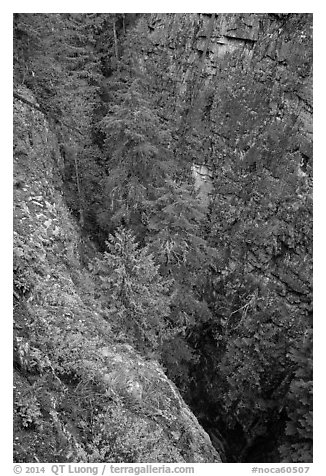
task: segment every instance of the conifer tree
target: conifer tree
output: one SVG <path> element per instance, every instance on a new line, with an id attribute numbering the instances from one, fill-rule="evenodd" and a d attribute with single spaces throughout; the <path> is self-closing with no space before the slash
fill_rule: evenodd
<path id="1" fill-rule="evenodd" d="M 99 81 L 100 80 L 99 63 L 94 54 L 94 38 L 95 30 L 91 20 L 87 14 L 17 14 L 14 18 L 14 38 L 16 63 L 14 61 L 14 70 L 17 80 L 26 84 L 34 93 L 42 108 L 48 111 L 51 116 L 58 120 L 66 118 L 70 126 L 86 132 L 83 127 L 91 117 Z"/>
<path id="2" fill-rule="evenodd" d="M 103 227 L 116 226 L 123 224 L 130 226 L 138 233 L 140 238 L 144 230 L 142 219 L 147 200 L 155 197 L 155 189 L 164 183 L 164 179 L 173 168 L 169 147 L 171 139 L 169 132 L 162 124 L 145 92 L 146 79 L 138 75 L 130 76 L 132 72 L 125 66 L 110 83 L 110 89 L 109 93 L 113 104 L 109 106 L 108 112 L 101 122 L 101 128 L 105 135 L 104 148 L 107 158 L 106 164 L 108 176 L 104 180 L 103 186 L 105 193 L 103 207 L 99 214 L 99 222 Z"/>
<path id="3" fill-rule="evenodd" d="M 153 256 L 149 251 L 148 247 L 140 248 L 133 233 L 129 230 L 121 227 L 116 230 L 115 235 L 110 235 L 106 244 L 108 249 L 103 254 L 103 258 L 98 258 L 89 266 L 95 275 L 98 285 L 98 293 L 103 305 L 108 311 L 108 315 L 114 329 L 121 333 L 121 329 L 128 335 L 134 335 L 134 344 L 141 350 L 156 350 L 165 335 L 167 324 L 166 320 L 170 311 L 170 303 L 169 292 L 171 283 L 161 277 L 158 271 L 158 267 L 155 263 Z"/>

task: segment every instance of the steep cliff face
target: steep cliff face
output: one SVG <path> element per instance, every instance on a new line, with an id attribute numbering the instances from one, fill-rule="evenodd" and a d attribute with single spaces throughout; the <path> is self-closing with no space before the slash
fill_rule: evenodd
<path id="1" fill-rule="evenodd" d="M 162 109 L 161 113 L 173 124 L 177 143 L 174 154 L 178 159 L 183 158 L 190 168 L 192 163 L 209 165 L 215 177 L 214 201 L 226 200 L 230 203 L 237 194 L 236 190 L 223 193 L 223 176 L 237 167 L 243 168 L 241 181 L 246 172 L 255 183 L 257 168 L 266 170 L 270 177 L 270 189 L 284 186 L 284 179 L 291 181 L 291 174 L 300 179 L 300 186 L 310 192 L 302 198 L 302 203 L 307 200 L 307 207 L 311 206 L 312 166 L 312 16 L 296 14 L 169 14 L 153 14 L 143 17 L 143 29 L 147 31 L 149 43 L 139 54 L 139 61 L 145 71 L 156 79 Z M 251 249 L 248 256 L 248 267 L 259 275 L 266 274 L 279 282 L 280 292 L 290 292 L 290 302 L 296 293 L 308 294 L 311 268 L 307 265 L 299 277 L 300 252 L 289 253 L 291 264 L 284 270 L 284 262 L 273 263 L 270 253 L 260 247 L 259 251 Z M 280 165 L 280 155 L 288 154 L 288 170 Z M 239 250 L 232 250 L 235 256 Z M 312 252 L 308 246 L 306 253 Z"/>
<path id="2" fill-rule="evenodd" d="M 15 457 L 17 461 L 208 462 L 237 462 L 308 462 L 312 460 L 312 370 L 311 357 L 312 335 L 312 24 L 310 14 L 140 14 L 127 23 L 124 15 L 94 14 L 36 16 L 18 18 L 16 30 L 18 54 L 17 84 L 27 83 L 44 107 L 37 107 L 32 92 L 17 85 L 15 106 L 15 246 L 14 250 L 15 282 Z M 133 231 L 142 251 L 135 252 L 134 241 L 106 243 L 109 253 L 100 253 L 87 236 L 88 231 L 104 250 L 108 231 L 124 229 Z M 166 371 L 207 430 L 217 452 L 174 386 L 154 359 L 153 354 L 164 363 Z M 35 24 L 43 31 L 38 49 L 25 48 L 25 37 L 34 39 Z M 154 350 L 146 350 L 136 332 L 155 342 Z M 76 31 L 83 31 L 83 46 L 76 58 Z M 46 80 L 53 76 L 57 79 L 48 90 Z M 79 220 L 78 225 L 67 208 L 67 202 Z M 63 51 L 56 41 L 64 32 Z M 144 286 L 139 286 L 143 270 L 147 280 Z M 53 69 L 48 67 L 48 51 L 53 61 Z M 194 186 L 199 194 L 200 202 L 193 195 Z M 160 280 L 152 287 L 153 275 Z M 61 96 L 69 89 L 67 100 Z"/>
<path id="3" fill-rule="evenodd" d="M 166 114 L 173 116 L 178 126 L 196 122 L 195 129 L 205 127 L 206 135 L 211 134 L 213 143 L 209 151 L 201 150 L 202 161 L 216 161 L 219 154 L 233 152 L 235 131 L 227 119 L 223 105 L 228 100 L 219 93 L 237 85 L 233 81 L 240 81 L 241 77 L 247 77 L 248 83 L 241 85 L 243 92 L 252 95 L 256 88 L 269 88 L 259 90 L 263 93 L 269 92 L 264 99 L 261 95 L 252 99 L 265 105 L 264 117 L 251 118 L 258 110 L 247 111 L 249 123 L 242 126 L 258 128 L 291 115 L 295 115 L 299 134 L 300 152 L 311 159 L 312 123 L 312 15 L 227 14 L 151 14 L 141 20 L 146 24 L 149 46 L 143 49 L 139 60 L 149 74 L 157 75 L 163 92 L 161 96 L 163 109 Z M 234 90 L 233 93 L 242 108 L 241 99 Z"/>
<path id="4" fill-rule="evenodd" d="M 290 328 L 295 321 L 302 330 L 312 325 L 312 14 L 152 14 L 143 17 L 140 24 L 149 41 L 138 53 L 140 67 L 151 77 L 163 120 L 169 121 L 175 141 L 174 149 L 175 159 L 184 163 L 190 174 L 192 164 L 206 165 L 212 170 L 214 187 L 209 208 L 210 240 L 220 252 L 220 261 L 212 278 L 212 301 L 217 322 L 228 303 L 223 300 L 230 286 L 238 287 L 231 276 L 238 276 L 241 281 L 275 293 L 273 332 L 281 323 L 280 315 L 288 315 Z M 197 387 L 190 397 L 199 414 L 205 405 L 211 405 L 210 415 L 203 416 L 209 427 L 215 419 L 218 429 L 228 426 L 230 415 L 221 418 L 223 404 L 230 410 L 232 404 L 217 396 L 224 384 L 218 375 L 227 363 L 215 363 L 219 358 L 216 353 L 216 334 L 224 334 L 222 322 L 212 330 L 204 331 L 201 342 L 203 357 L 196 373 Z M 263 457 L 278 462 L 277 442 L 272 443 L 273 437 L 259 421 L 240 423 L 241 410 L 234 399 L 233 405 L 235 426 L 228 458 L 240 450 L 240 459 Z M 246 372 L 243 362 L 254 357 L 248 344 L 248 358 L 243 350 L 253 337 L 265 332 L 264 316 L 266 305 L 257 319 L 255 330 L 249 329 L 254 320 L 239 317 L 238 310 L 248 309 L 252 302 L 248 295 L 248 301 L 230 310 L 230 315 L 236 315 L 235 324 L 241 339 L 227 329 L 226 347 L 233 353 L 243 352 L 237 367 Z M 280 417 L 274 417 L 274 435 L 282 433 L 285 424 Z M 236 379 L 242 375 L 224 377 L 237 387 Z M 274 387 L 288 384 L 281 379 Z M 297 458 L 311 458 L 308 453 Z M 258 369 L 265 367 L 261 360 Z M 307 345 L 302 338 L 302 349 Z M 248 428 L 242 433 L 241 425 Z M 246 380 L 244 390 L 249 386 Z"/>
<path id="5" fill-rule="evenodd" d="M 129 345 L 117 340 L 94 297 L 94 282 L 82 263 L 82 257 L 95 255 L 96 251 L 82 236 L 78 225 L 65 205 L 62 190 L 62 176 L 64 165 L 58 141 L 59 131 L 46 121 L 29 90 L 22 88 L 16 92 L 35 107 L 15 98 L 14 103 L 14 352 L 14 459 L 18 462 L 56 462 L 60 461 L 109 462 L 221 462 L 207 435 L 182 399 L 177 389 L 167 377 L 157 362 L 144 359 Z"/>

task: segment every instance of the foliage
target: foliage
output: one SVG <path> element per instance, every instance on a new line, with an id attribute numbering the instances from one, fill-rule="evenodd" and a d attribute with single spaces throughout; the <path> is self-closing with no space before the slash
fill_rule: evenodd
<path id="1" fill-rule="evenodd" d="M 156 423 L 150 420 L 144 420 L 138 421 L 131 412 L 127 411 L 123 406 L 118 404 L 95 416 L 93 427 L 93 432 L 95 437 L 92 445 L 94 449 L 88 458 L 88 462 L 103 462 L 128 463 L 147 462 L 149 457 L 151 462 L 179 461 L 181 457 L 176 449 L 167 449 L 166 444 L 166 438 Z"/>
<path id="2" fill-rule="evenodd" d="M 231 422 L 232 416 L 245 430 L 249 438 L 256 435 L 249 435 L 253 429 L 257 415 L 261 423 L 267 423 L 273 416 L 274 411 L 280 412 L 282 408 L 280 404 L 287 389 L 286 383 L 292 372 L 292 362 L 287 359 L 287 347 L 288 343 L 295 340 L 300 331 L 293 321 L 293 316 L 289 315 L 275 296 L 270 293 L 265 296 L 259 296 L 257 292 L 250 296 L 247 302 L 240 311 L 236 322 L 228 333 L 225 353 L 219 365 L 220 371 L 228 383 L 228 392 L 222 399 Z M 225 324 L 230 327 L 230 322 Z"/>
<path id="3" fill-rule="evenodd" d="M 205 285 L 208 275 L 208 270 L 217 254 L 207 243 L 204 237 L 205 210 L 195 195 L 192 186 L 170 179 L 161 187 L 157 189 L 158 198 L 147 205 L 146 214 L 147 241 L 159 266 L 160 274 L 173 280 L 173 292 L 171 296 L 171 311 L 168 319 L 174 332 L 164 343 L 162 347 L 162 360 L 167 369 L 168 375 L 178 384 L 179 388 L 185 388 L 189 383 L 189 365 L 197 360 L 196 352 L 187 340 L 187 336 L 212 317 L 205 300 Z"/>
<path id="4" fill-rule="evenodd" d="M 94 31 L 86 14 L 16 14 L 14 18 L 14 37 L 16 61 L 15 73 L 18 80 L 27 85 L 34 93 L 44 109 L 57 119 L 70 117 L 68 121 L 71 127 L 81 128 L 81 120 L 85 121 L 91 117 L 91 112 L 96 100 L 96 92 L 99 75 L 97 61 L 92 52 L 93 35 Z"/>
<path id="5" fill-rule="evenodd" d="M 23 295 L 27 295 L 35 286 L 38 280 L 38 274 L 41 270 L 44 262 L 44 253 L 41 244 L 37 242 L 31 246 L 25 238 L 21 238 L 15 233 L 13 256 L 13 283 L 15 291 Z"/>
<path id="6" fill-rule="evenodd" d="M 103 173 L 98 164 L 101 154 L 93 143 L 94 123 L 96 112 L 100 106 L 101 63 L 95 53 L 96 45 L 95 37 L 101 24 L 90 14 L 16 14 L 14 24 L 14 36 L 16 59 L 14 71 L 16 80 L 28 86 L 33 92 L 42 110 L 46 112 L 51 124 L 56 128 L 59 142 L 61 142 L 61 153 L 64 160 L 64 178 L 67 203 L 80 219 L 81 225 L 94 223 L 94 199 L 98 194 L 97 183 L 101 180 Z"/>
<path id="7" fill-rule="evenodd" d="M 14 403 L 17 408 L 18 414 L 20 417 L 22 426 L 26 428 L 36 427 L 40 425 L 42 420 L 42 415 L 40 409 L 40 405 L 35 396 L 27 395 L 21 397 Z"/>
<path id="8" fill-rule="evenodd" d="M 222 115 L 226 113 L 222 125 L 223 133 L 230 137 L 229 143 L 224 145 L 227 156 L 223 158 L 223 149 L 220 157 L 219 170 L 214 179 L 215 195 L 211 205 L 209 243 L 219 251 L 220 265 L 211 279 L 213 300 L 209 304 L 216 314 L 212 324 L 211 339 L 216 342 L 218 350 L 212 355 L 209 345 L 207 349 L 216 379 L 211 390 L 207 384 L 210 401 L 216 401 L 220 414 L 224 412 L 224 423 L 228 429 L 241 427 L 247 441 L 240 453 L 245 459 L 247 450 L 272 427 L 279 444 L 284 440 L 284 420 L 297 418 L 293 415 L 304 414 L 307 419 L 296 438 L 297 447 L 288 443 L 282 447 L 283 457 L 291 461 L 302 461 L 306 458 L 310 459 L 311 435 L 309 409 L 312 397 L 307 393 L 289 406 L 283 404 L 288 398 L 289 387 L 301 384 L 290 384 L 295 372 L 306 372 L 308 349 L 305 362 L 289 357 L 301 347 L 302 336 L 311 329 L 309 314 L 311 310 L 311 252 L 312 210 L 310 168 L 302 173 L 301 156 L 296 146 L 300 134 L 295 121 L 290 115 L 281 123 L 270 115 L 270 102 L 276 98 L 263 92 L 266 85 L 248 86 L 247 82 L 253 73 L 236 73 L 225 85 L 222 80 L 219 85 L 226 92 L 215 97 Z M 222 391 L 221 395 L 213 397 L 217 385 Z M 290 431 L 288 422 L 286 434 Z"/>
<path id="9" fill-rule="evenodd" d="M 312 331 L 308 330 L 304 336 L 303 341 L 299 342 L 297 346 L 291 348 L 290 353 L 290 358 L 296 367 L 295 373 L 290 385 L 286 400 L 287 414 L 289 419 L 286 425 L 285 433 L 287 437 L 279 448 L 282 462 L 313 462 L 312 447 L 311 443 L 313 436 L 312 397 Z"/>
<path id="10" fill-rule="evenodd" d="M 65 200 L 86 232 L 96 238 L 104 251 L 89 263 L 90 275 L 68 256 L 74 244 L 65 241 L 53 247 L 42 227 L 24 238 L 15 236 L 14 261 L 15 297 L 30 297 L 34 317 L 28 328 L 28 337 L 16 340 L 19 370 L 55 382 L 62 389 L 57 403 L 66 417 L 73 412 L 82 423 L 82 442 L 88 442 L 88 455 L 76 452 L 89 461 L 139 462 L 154 454 L 154 461 L 163 461 L 169 456 L 159 443 L 164 437 L 155 423 L 136 420 L 134 411 L 125 411 L 122 399 L 113 400 L 122 381 L 106 393 L 103 403 L 103 357 L 98 350 L 107 341 L 128 341 L 148 357 L 156 356 L 199 413 L 208 404 L 226 435 L 239 433 L 241 442 L 233 443 L 241 461 L 260 438 L 273 437 L 274 450 L 283 462 L 307 462 L 312 460 L 311 267 L 312 216 L 311 165 L 302 150 L 302 127 L 295 104 L 312 65 L 307 17 L 300 15 L 261 17 L 261 25 L 271 24 L 267 43 L 260 38 L 249 68 L 236 53 L 222 56 L 212 82 L 200 92 L 198 85 L 207 84 L 204 67 L 208 51 L 190 67 L 188 53 L 189 31 L 200 27 L 192 17 L 166 22 L 172 27 L 152 32 L 148 14 L 140 17 L 117 14 L 14 14 L 14 62 L 15 84 L 26 84 L 48 116 L 61 144 Z M 214 170 L 214 194 L 208 211 L 195 196 L 189 177 L 191 162 L 209 163 Z M 40 400 L 45 398 L 44 388 L 39 395 L 18 398 L 16 405 L 21 425 L 29 430 L 39 426 L 43 416 Z M 63 261 L 70 271 L 57 267 L 57 275 L 53 277 L 47 254 Z M 96 318 L 90 307 L 102 306 Z M 70 277 L 78 283 L 79 296 Z M 75 389 L 72 397 L 64 386 Z M 183 21 L 190 28 L 178 28 Z M 182 458 L 176 451 L 172 459 Z M 180 73 L 185 80 L 180 87 Z M 44 251 L 45 241 L 51 249 Z"/>
<path id="11" fill-rule="evenodd" d="M 147 247 L 140 248 L 132 232 L 120 227 L 114 235 L 110 235 L 106 243 L 108 251 L 103 252 L 103 258 L 96 258 L 94 262 L 90 264 L 90 268 L 94 274 L 98 285 L 98 296 L 101 300 L 104 307 L 108 309 L 112 326 L 118 330 L 124 329 L 127 334 L 134 336 L 134 343 L 142 348 L 155 349 L 163 339 L 166 326 L 166 319 L 170 311 L 169 306 L 170 302 L 169 293 L 170 283 L 159 275 L 157 266 Z"/>

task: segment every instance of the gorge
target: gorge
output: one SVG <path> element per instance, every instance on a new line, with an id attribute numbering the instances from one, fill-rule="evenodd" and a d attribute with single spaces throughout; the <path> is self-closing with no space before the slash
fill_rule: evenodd
<path id="1" fill-rule="evenodd" d="M 14 15 L 14 453 L 15 462 L 175 462 L 228 463 L 233 462 L 312 463 L 312 14 L 223 13 L 145 14 L 75 13 L 18 13 Z"/>

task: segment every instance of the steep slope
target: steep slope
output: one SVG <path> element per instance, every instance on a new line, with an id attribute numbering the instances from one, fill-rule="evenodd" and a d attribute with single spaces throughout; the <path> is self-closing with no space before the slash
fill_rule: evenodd
<path id="1" fill-rule="evenodd" d="M 205 297 L 214 316 L 210 324 L 204 324 L 193 343 L 201 352 L 200 362 L 193 374 L 194 382 L 187 396 L 209 430 L 227 439 L 228 460 L 261 461 L 310 461 L 312 457 L 312 375 L 311 352 L 312 312 L 312 15 L 308 14 L 150 14 L 143 17 L 137 29 L 148 39 L 138 51 L 140 66 L 144 74 L 150 75 L 161 117 L 169 123 L 174 140 L 174 155 L 190 173 L 193 165 L 206 165 L 212 171 L 214 188 L 209 209 L 208 240 L 220 254 L 211 275 Z M 306 413 L 305 421 L 298 416 Z"/>
<path id="2" fill-rule="evenodd" d="M 78 225 L 65 205 L 62 192 L 62 176 L 64 165 L 58 140 L 58 128 L 50 125 L 38 107 L 32 94 L 25 88 L 19 88 L 16 92 L 36 107 L 18 99 L 14 101 L 14 390 L 14 459 L 18 462 L 57 462 L 62 461 L 109 462 L 221 462 L 207 435 L 182 399 L 174 384 L 168 379 L 157 362 L 143 358 L 127 343 L 116 339 L 94 297 L 94 282 L 82 263 L 86 255 L 88 260 L 96 255 L 96 250 L 81 235 Z"/>

